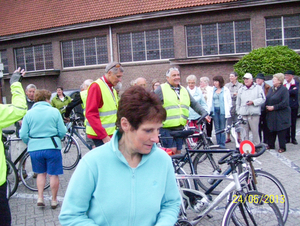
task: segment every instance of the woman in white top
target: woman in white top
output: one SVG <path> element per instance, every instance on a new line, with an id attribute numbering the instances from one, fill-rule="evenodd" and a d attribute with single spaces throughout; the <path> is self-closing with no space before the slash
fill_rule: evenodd
<path id="1" fill-rule="evenodd" d="M 215 131 L 224 130 L 226 125 L 226 119 L 230 117 L 230 111 L 232 103 L 231 98 L 230 92 L 228 88 L 224 86 L 224 80 L 222 76 L 214 76 L 213 79 L 214 86 L 213 90 L 213 94 L 208 100 L 208 104 L 209 112 L 211 112 L 214 119 Z M 219 145 L 222 147 L 225 147 L 225 133 L 221 133 L 216 135 L 217 143 Z"/>

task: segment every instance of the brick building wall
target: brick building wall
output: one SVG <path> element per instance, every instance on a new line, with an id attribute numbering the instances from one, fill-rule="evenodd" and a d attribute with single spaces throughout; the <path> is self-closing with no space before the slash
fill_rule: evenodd
<path id="1" fill-rule="evenodd" d="M 168 28 L 172 27 L 174 36 L 174 49 L 175 59 L 138 62 L 122 63 L 125 70 L 123 78 L 123 89 L 129 87 L 130 81 L 141 76 L 146 78 L 149 84 L 154 78 L 158 78 L 161 82 L 165 82 L 165 73 L 169 69 L 170 65 L 179 67 L 182 75 L 181 82 L 186 87 L 186 75 L 195 74 L 198 79 L 202 76 L 207 76 L 211 78 L 216 75 L 220 75 L 224 76 L 226 82 L 229 81 L 228 77 L 229 73 L 233 71 L 233 66 L 243 55 L 239 54 L 224 56 L 209 56 L 203 57 L 187 58 L 185 26 L 247 19 L 251 21 L 252 50 L 261 47 L 265 47 L 265 17 L 296 14 L 300 13 L 300 5 L 296 3 L 289 3 L 267 6 L 260 6 L 248 8 L 228 9 L 199 13 L 181 15 L 129 22 L 111 25 L 112 31 L 112 45 L 114 60 L 119 60 L 118 49 L 118 42 L 117 38 L 119 33 L 135 32 L 156 29 Z M 61 45 L 61 41 L 107 35 L 108 61 L 110 61 L 111 52 L 110 51 L 109 26 L 102 26 L 72 31 L 63 32 L 17 40 L 4 42 L 0 42 L 0 49 L 7 49 L 9 65 L 9 72 L 11 73 L 15 70 L 13 50 L 15 48 L 31 45 L 42 44 L 52 42 L 54 70 L 60 70 L 59 74 L 42 76 L 31 75 L 29 72 L 27 76 L 34 76 L 23 79 L 23 83 L 24 89 L 29 83 L 34 83 L 39 88 L 45 88 L 55 92 L 57 86 L 62 86 L 66 89 L 75 89 L 79 87 L 86 78 L 96 79 L 104 74 L 105 65 L 99 65 L 69 68 L 65 69 L 62 66 Z M 3 80 L 3 87 L 2 94 L 7 97 L 8 102 L 10 101 L 9 80 L 7 78 Z"/>

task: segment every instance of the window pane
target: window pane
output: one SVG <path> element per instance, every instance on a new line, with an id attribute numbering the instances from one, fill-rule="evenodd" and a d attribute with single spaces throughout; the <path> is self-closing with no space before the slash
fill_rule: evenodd
<path id="1" fill-rule="evenodd" d="M 300 39 L 293 39 L 289 40 L 285 40 L 285 46 L 286 44 L 289 48 L 294 49 L 300 49 Z"/>
<path id="2" fill-rule="evenodd" d="M 49 44 L 44 45 L 44 55 L 46 67 L 45 69 L 52 69 L 54 68 L 53 63 L 52 45 L 51 43 Z"/>
<path id="3" fill-rule="evenodd" d="M 88 39 L 84 39 L 85 53 L 86 61 L 86 65 L 92 65 L 96 64 L 96 53 L 95 42 L 95 38 L 92 38 Z"/>
<path id="4" fill-rule="evenodd" d="M 272 41 L 267 41 L 267 46 L 271 46 L 282 45 L 282 40 L 276 40 Z"/>
<path id="5" fill-rule="evenodd" d="M 187 26 L 186 28 L 187 42 L 188 56 L 200 56 L 202 55 L 201 38 L 200 26 L 199 25 L 197 26 Z"/>
<path id="6" fill-rule="evenodd" d="M 130 62 L 132 61 L 131 44 L 131 38 L 130 33 L 126 34 L 119 34 L 119 43 L 120 61 L 123 62 Z"/>
<path id="7" fill-rule="evenodd" d="M 84 55 L 83 44 L 83 40 L 74 40 L 73 42 L 74 56 L 74 60 L 75 66 L 81 66 L 85 65 L 84 60 Z"/>
<path id="8" fill-rule="evenodd" d="M 3 67 L 4 67 L 3 73 L 8 73 L 8 65 L 7 52 L 6 50 L 2 50 L 0 51 L 0 55 L 1 57 L 0 62 L 3 63 Z"/>
<path id="9" fill-rule="evenodd" d="M 282 36 L 281 29 L 270 29 L 266 31 L 266 36 L 267 40 L 272 39 L 282 39 Z"/>
<path id="10" fill-rule="evenodd" d="M 205 24 L 207 25 L 202 25 L 203 43 L 203 51 L 204 55 L 213 55 L 218 54 L 217 41 L 217 29 L 216 24 Z"/>
<path id="11" fill-rule="evenodd" d="M 105 36 L 101 37 L 97 37 L 96 39 L 97 43 L 97 56 L 98 62 L 96 63 L 101 64 L 108 63 L 108 58 L 107 41 L 107 37 Z"/>
<path id="12" fill-rule="evenodd" d="M 62 42 L 63 61 L 63 67 L 71 67 L 75 66 L 73 64 L 73 58 L 72 45 L 72 41 L 65 41 L 67 42 Z"/>
<path id="13" fill-rule="evenodd" d="M 287 38 L 300 38 L 300 25 L 299 27 L 295 27 L 287 28 L 284 29 L 284 37 Z"/>
<path id="14" fill-rule="evenodd" d="M 275 18 L 267 18 L 266 21 L 266 28 L 273 28 L 271 29 L 276 28 L 281 28 L 281 18 L 279 17 Z"/>
<path id="15" fill-rule="evenodd" d="M 24 48 L 19 48 L 15 50 L 16 61 L 17 69 L 18 67 L 25 68 L 24 54 L 23 49 Z"/>
<path id="16" fill-rule="evenodd" d="M 34 71 L 35 69 L 34 64 L 33 51 L 33 47 L 26 47 L 25 50 L 26 67 L 26 71 Z"/>
<path id="17" fill-rule="evenodd" d="M 44 66 L 43 48 L 43 46 L 39 45 L 40 46 L 35 46 L 34 49 L 35 56 L 36 70 L 43 70 L 45 69 Z"/>

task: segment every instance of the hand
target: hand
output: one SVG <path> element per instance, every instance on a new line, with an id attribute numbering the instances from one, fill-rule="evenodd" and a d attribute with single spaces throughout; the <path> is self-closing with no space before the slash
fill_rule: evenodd
<path id="1" fill-rule="evenodd" d="M 253 105 L 253 101 L 247 101 L 246 103 L 249 107 L 249 105 Z"/>
<path id="2" fill-rule="evenodd" d="M 105 143 L 109 142 L 111 138 L 108 136 L 103 139 L 101 140 Z"/>
<path id="3" fill-rule="evenodd" d="M 25 70 L 23 69 L 21 70 L 20 66 L 18 69 L 14 71 L 14 72 L 10 79 L 10 85 L 11 85 L 16 82 L 19 82 L 20 81 L 22 77 L 20 77 L 25 75 Z"/>
<path id="4" fill-rule="evenodd" d="M 274 106 L 266 106 L 266 109 L 269 111 L 273 111 L 274 110 Z"/>
<path id="5" fill-rule="evenodd" d="M 66 123 L 70 122 L 70 118 L 66 117 L 63 118 L 63 119 L 65 123 Z"/>
<path id="6" fill-rule="evenodd" d="M 206 120 L 209 124 L 211 121 L 211 117 L 209 115 L 205 117 Z"/>

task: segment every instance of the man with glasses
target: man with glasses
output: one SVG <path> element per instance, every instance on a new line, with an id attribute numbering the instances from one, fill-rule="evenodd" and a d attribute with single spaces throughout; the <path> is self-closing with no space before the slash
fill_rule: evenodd
<path id="1" fill-rule="evenodd" d="M 253 137 L 253 141 L 254 145 L 259 145 L 260 141 L 258 129 L 260 116 L 261 112 L 261 106 L 265 101 L 265 96 L 264 92 L 260 86 L 253 82 L 252 74 L 246 73 L 243 77 L 244 82 L 244 86 L 241 87 L 238 91 L 236 103 L 236 111 L 238 115 L 242 115 L 243 118 L 247 123 L 243 126 L 245 130 L 246 134 L 245 140 L 249 140 L 249 131 L 251 130 Z"/>
<path id="2" fill-rule="evenodd" d="M 180 85 L 180 73 L 177 67 L 173 67 L 168 70 L 166 74 L 167 82 L 159 86 L 155 91 L 155 92 L 159 97 L 163 104 L 163 106 L 167 112 L 167 119 L 163 123 L 163 128 L 161 128 L 160 133 L 162 137 L 171 137 L 170 132 L 178 130 L 178 131 L 182 131 L 187 122 L 189 115 L 189 107 L 190 107 L 201 116 L 207 114 L 207 112 L 191 95 L 186 88 Z M 174 140 L 167 138 L 166 139 L 162 139 L 163 147 L 171 149 L 174 154 L 180 154 L 181 152 L 183 141 L 179 138 L 175 138 Z M 209 116 L 207 116 L 207 120 L 211 120 Z"/>
<path id="3" fill-rule="evenodd" d="M 118 62 L 111 62 L 106 66 L 105 71 L 105 75 L 95 81 L 89 86 L 86 104 L 86 132 L 88 137 L 94 141 L 96 147 L 108 142 L 110 139 L 116 128 L 115 127 L 116 118 L 118 103 L 118 96 L 116 91 L 114 88 L 121 80 L 124 71 L 122 65 Z"/>

